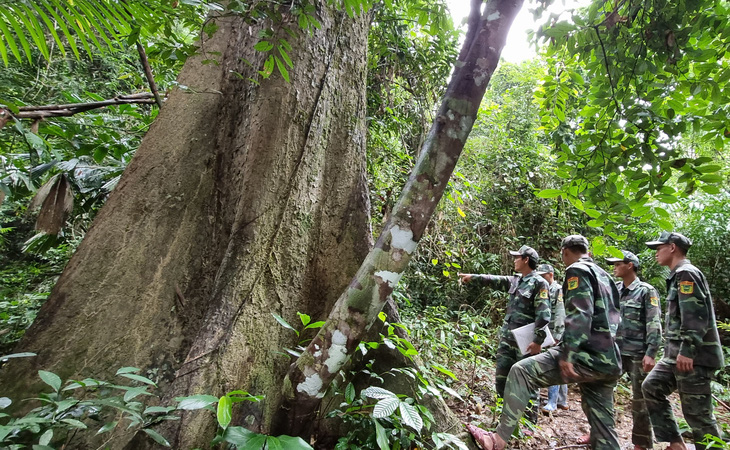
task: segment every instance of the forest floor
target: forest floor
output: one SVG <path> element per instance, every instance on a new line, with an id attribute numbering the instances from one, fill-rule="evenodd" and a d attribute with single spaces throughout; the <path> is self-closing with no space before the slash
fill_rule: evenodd
<path id="1" fill-rule="evenodd" d="M 549 415 L 540 414 L 538 424 L 531 437 L 525 436 L 519 439 L 512 439 L 506 448 L 523 450 L 570 449 L 589 449 L 587 445 L 577 445 L 576 438 L 589 432 L 588 422 L 581 408 L 580 394 L 577 385 L 569 385 L 568 402 L 571 410 L 558 410 Z M 463 423 L 471 423 L 492 430 L 496 427 L 499 417 L 494 407 L 493 370 L 477 370 L 477 375 L 467 374 L 461 379 L 472 379 L 471 388 L 472 395 L 465 397 L 465 402 L 455 402 L 450 406 Z M 632 422 L 630 401 L 631 395 L 628 379 L 624 376 L 619 383 L 615 397 L 615 407 L 616 427 L 622 450 L 633 450 L 631 439 Z M 681 426 L 684 422 L 678 397 L 675 392 L 673 396 L 674 412 Z M 727 424 L 730 422 L 730 411 L 716 410 L 719 422 Z M 668 444 L 655 444 L 653 450 L 664 450 Z M 543 389 L 541 393 L 542 400 L 546 400 L 547 390 Z M 686 439 L 689 450 L 695 450 L 694 446 Z M 521 425 L 521 430 L 527 429 Z"/>

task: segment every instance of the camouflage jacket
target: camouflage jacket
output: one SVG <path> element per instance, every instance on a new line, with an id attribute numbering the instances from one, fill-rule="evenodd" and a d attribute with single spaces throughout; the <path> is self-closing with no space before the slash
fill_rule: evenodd
<path id="1" fill-rule="evenodd" d="M 551 316 L 550 310 L 549 289 L 547 282 L 534 271 L 527 275 L 523 276 L 478 275 L 474 277 L 482 284 L 499 290 L 506 291 L 510 294 L 501 334 L 503 339 L 515 340 L 510 330 L 535 322 L 535 333 L 534 342 L 540 344 L 544 341 L 546 334 L 542 328 L 549 324 Z"/>
<path id="2" fill-rule="evenodd" d="M 627 287 L 620 281 L 616 286 L 620 293 L 621 323 L 617 337 L 617 342 L 622 356 L 638 357 L 643 358 L 645 355 L 654 358 L 658 350 L 661 340 L 661 325 L 659 300 L 657 292 L 650 284 L 642 282 L 638 277 Z"/>
<path id="3" fill-rule="evenodd" d="M 565 327 L 565 310 L 562 291 L 562 286 L 558 282 L 554 281 L 549 287 L 549 293 L 551 308 L 551 319 L 549 327 L 555 341 L 558 342 L 562 337 Z"/>
<path id="4" fill-rule="evenodd" d="M 724 360 L 719 338 L 711 296 L 707 281 L 703 273 L 688 260 L 684 259 L 677 264 L 667 279 L 667 305 L 664 362 L 675 364 L 678 353 L 693 360 L 693 364 L 713 368 L 720 368 L 724 366 Z"/>
<path id="5" fill-rule="evenodd" d="M 619 350 L 615 340 L 615 336 L 620 320 L 618 301 L 619 296 L 615 283 L 608 274 L 588 257 L 584 257 L 567 268 L 563 290 L 566 314 L 565 329 L 561 346 L 563 359 L 570 363 L 583 365 L 601 373 L 617 376 L 621 374 L 621 362 Z"/>

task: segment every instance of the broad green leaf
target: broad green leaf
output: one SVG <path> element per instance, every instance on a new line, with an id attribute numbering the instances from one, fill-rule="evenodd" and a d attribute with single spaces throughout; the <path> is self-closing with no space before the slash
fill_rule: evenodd
<path id="1" fill-rule="evenodd" d="M 305 441 L 299 437 L 294 437 L 286 435 L 277 436 L 284 449 L 289 450 L 312 450 L 312 447 Z"/>
<path id="2" fill-rule="evenodd" d="M 218 397 L 210 395 L 193 395 L 195 396 L 183 397 L 178 397 L 174 399 L 179 402 L 177 409 L 186 410 L 194 410 L 201 409 L 218 402 Z"/>
<path id="3" fill-rule="evenodd" d="M 557 189 L 544 189 L 536 194 L 538 197 L 543 198 L 554 198 L 559 196 L 565 193 L 561 190 Z"/>
<path id="4" fill-rule="evenodd" d="M 118 421 L 114 421 L 112 422 L 106 423 L 103 427 L 98 430 L 96 434 L 102 434 L 110 431 L 114 429 L 118 423 Z"/>
<path id="5" fill-rule="evenodd" d="M 390 450 L 389 441 L 385 430 L 379 422 L 375 419 L 373 419 L 376 431 L 376 441 L 380 449 L 381 450 Z"/>
<path id="6" fill-rule="evenodd" d="M 283 326 L 285 328 L 291 330 L 295 332 L 297 336 L 299 336 L 299 332 L 294 328 L 284 319 L 280 316 L 274 313 L 271 313 L 271 314 L 279 324 Z"/>
<path id="7" fill-rule="evenodd" d="M 39 439 L 39 444 L 43 446 L 47 446 L 49 444 L 53 437 L 53 429 L 49 429 L 43 433 Z"/>
<path id="8" fill-rule="evenodd" d="M 124 367 L 117 370 L 116 375 L 119 375 L 127 373 L 136 373 L 141 371 L 141 369 L 134 367 Z"/>
<path id="9" fill-rule="evenodd" d="M 253 432 L 243 427 L 228 427 L 223 434 L 223 439 L 227 442 L 236 446 L 239 450 L 243 449 L 252 450 L 261 450 L 266 442 L 268 436 Z"/>
<path id="10" fill-rule="evenodd" d="M 230 398 L 226 395 L 221 397 L 218 402 L 217 413 L 217 419 L 220 426 L 224 429 L 229 425 L 232 419 L 232 407 L 233 403 Z"/>
<path id="11" fill-rule="evenodd" d="M 351 403 L 354 401 L 355 397 L 355 389 L 353 383 L 350 382 L 346 387 L 345 392 L 345 400 L 347 403 Z"/>
<path id="12" fill-rule="evenodd" d="M 87 429 L 87 426 L 82 422 L 78 420 L 74 419 L 70 419 L 66 418 L 67 419 L 62 419 L 61 422 L 71 425 L 73 427 L 81 429 Z"/>
<path id="13" fill-rule="evenodd" d="M 57 392 L 60 390 L 62 382 L 60 378 L 54 373 L 42 370 L 39 370 L 38 373 L 43 382 L 44 382 L 53 388 Z"/>
<path id="14" fill-rule="evenodd" d="M 143 428 L 143 431 L 151 437 L 157 443 L 166 447 L 171 447 L 170 443 L 168 442 L 166 438 L 154 430 L 153 430 L 149 428 Z"/>
<path id="15" fill-rule="evenodd" d="M 156 386 L 156 384 L 151 380 L 143 376 L 129 373 L 122 373 L 118 375 L 129 379 L 147 384 L 152 386 Z"/>
<path id="16" fill-rule="evenodd" d="M 420 434 L 420 432 L 423 427 L 423 420 L 418 412 L 415 407 L 405 402 L 401 402 L 399 406 L 400 415 L 402 420 L 404 424 L 412 428 Z"/>
<path id="17" fill-rule="evenodd" d="M 298 312 L 297 313 L 301 321 L 302 325 L 306 326 L 306 325 L 310 323 L 311 319 L 311 318 L 309 315 Z"/>
<path id="18" fill-rule="evenodd" d="M 398 407 L 401 401 L 396 397 L 389 397 L 379 400 L 375 405 L 373 411 L 373 417 L 378 418 L 383 418 L 388 417 L 394 413 Z"/>
<path id="19" fill-rule="evenodd" d="M 361 395 L 370 398 L 380 399 L 391 398 L 397 398 L 396 394 L 392 392 L 382 388 L 375 386 L 370 386 L 365 389 L 361 391 Z"/>

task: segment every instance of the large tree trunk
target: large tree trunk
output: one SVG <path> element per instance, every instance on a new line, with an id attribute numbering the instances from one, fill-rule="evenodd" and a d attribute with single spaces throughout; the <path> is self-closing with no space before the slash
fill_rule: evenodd
<path id="1" fill-rule="evenodd" d="M 262 56 L 253 52 L 259 29 L 234 18 L 218 20 L 219 31 L 203 45 L 204 54 L 187 62 L 178 82 L 187 88 L 173 92 L 124 175 L 18 348 L 38 353 L 38 358 L 10 361 L 1 372 L 2 393 L 16 399 L 34 395 L 40 389 L 35 373 L 38 369 L 51 370 L 64 378 L 90 376 L 109 379 L 119 367 L 132 365 L 145 369 L 169 397 L 202 392 L 217 395 L 240 388 L 267 398 L 245 414 L 256 417 L 254 428 L 265 432 L 278 409 L 282 382 L 291 361 L 280 350 L 296 345 L 296 335 L 275 323 L 273 312 L 296 324 L 298 311 L 318 319 L 325 318 L 372 245 L 365 173 L 365 105 L 367 16 L 351 18 L 320 1 L 319 18 L 322 28 L 296 40 L 281 32 L 292 45 L 290 83 L 275 75 L 257 85 L 247 80 L 258 75 L 243 59 L 260 68 Z M 169 437 L 175 448 L 205 447 L 215 429 L 214 417 L 207 413 L 186 415 Z M 200 64 L 220 51 L 220 65 Z"/>

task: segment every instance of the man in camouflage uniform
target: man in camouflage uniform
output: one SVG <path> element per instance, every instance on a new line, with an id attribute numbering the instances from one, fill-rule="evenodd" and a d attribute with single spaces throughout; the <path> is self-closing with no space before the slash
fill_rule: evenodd
<path id="1" fill-rule="evenodd" d="M 576 382 L 580 388 L 583 408 L 591 427 L 590 443 L 592 450 L 621 450 L 615 429 L 613 405 L 613 392 L 621 373 L 621 362 L 615 335 L 620 319 L 618 308 L 618 293 L 614 282 L 606 272 L 594 263 L 588 255 L 588 242 L 584 236 L 572 235 L 564 239 L 561 246 L 561 255 L 567 268 L 563 287 L 566 317 L 562 344 L 538 355 L 527 358 L 515 364 L 509 374 L 505 390 L 505 403 L 496 433 L 488 433 L 470 424 L 466 426 L 483 448 L 502 450 L 511 436 L 528 403 L 530 393 L 537 389 L 567 382 Z"/>
<path id="2" fill-rule="evenodd" d="M 564 323 L 565 319 L 565 311 L 562 291 L 562 287 L 554 278 L 554 269 L 552 265 L 548 264 L 540 264 L 535 271 L 549 283 L 549 293 L 551 308 L 551 320 L 549 326 L 552 335 L 556 343 L 561 340 L 565 327 Z M 562 384 L 549 387 L 547 404 L 541 408 L 544 411 L 554 411 L 559 408 L 565 410 L 569 409 L 567 402 L 567 384 Z"/>
<path id="3" fill-rule="evenodd" d="M 617 338 L 622 360 L 623 372 L 628 373 L 632 388 L 632 414 L 633 418 L 632 441 L 635 450 L 645 450 L 653 447 L 651 424 L 641 388 L 643 381 L 655 365 L 655 357 L 661 341 L 660 307 L 657 291 L 650 285 L 640 280 L 637 274 L 640 263 L 638 257 L 630 251 L 623 251 L 623 258 L 607 258 L 607 262 L 614 266 L 614 275 L 622 280 L 617 286 L 620 296 L 621 323 Z"/>
<path id="4" fill-rule="evenodd" d="M 504 397 L 505 382 L 511 367 L 518 361 L 525 357 L 520 350 L 511 331 L 519 327 L 532 323 L 536 324 L 533 342 L 528 347 L 528 354 L 533 355 L 539 353 L 546 334 L 543 329 L 550 321 L 549 287 L 546 281 L 535 272 L 539 258 L 537 252 L 529 246 L 523 246 L 518 250 L 509 252 L 514 258 L 514 269 L 521 275 L 513 276 L 485 275 L 481 274 L 458 274 L 461 282 L 466 283 L 473 281 L 500 290 L 509 292 L 510 295 L 503 324 L 500 333 L 500 341 L 496 357 L 496 392 L 500 397 Z M 533 395 L 535 405 L 529 417 L 532 422 L 537 422 L 537 390 Z"/>
<path id="5" fill-rule="evenodd" d="M 710 384 L 717 369 L 722 368 L 724 363 L 709 286 L 703 273 L 685 257 L 692 242 L 680 233 L 664 231 L 657 240 L 645 243 L 650 248 L 656 250 L 656 259 L 658 263 L 671 269 L 667 282 L 665 347 L 663 357 L 647 377 L 642 386 L 655 435 L 658 441 L 671 443 L 668 449 L 683 450 L 687 448 L 684 443 L 675 420 L 668 397 L 674 390 L 678 391 L 685 420 L 692 429 L 693 438 L 697 449 L 707 448 L 701 444 L 705 435 L 720 436 L 713 410 Z"/>

